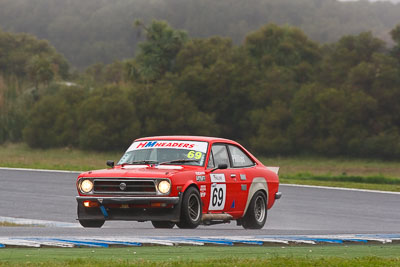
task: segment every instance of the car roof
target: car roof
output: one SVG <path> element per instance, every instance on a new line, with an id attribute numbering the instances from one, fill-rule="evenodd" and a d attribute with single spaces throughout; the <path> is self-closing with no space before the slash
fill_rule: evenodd
<path id="1" fill-rule="evenodd" d="M 170 136 L 155 136 L 139 138 L 134 141 L 142 141 L 161 140 L 176 140 L 195 141 L 201 141 L 212 142 L 212 143 L 216 142 L 235 143 L 237 142 L 227 139 L 215 137 L 199 136 L 188 136 L 176 135 L 172 135 Z"/>

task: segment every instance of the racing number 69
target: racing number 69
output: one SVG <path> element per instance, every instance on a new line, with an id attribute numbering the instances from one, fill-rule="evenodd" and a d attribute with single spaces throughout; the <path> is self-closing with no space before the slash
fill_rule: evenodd
<path id="1" fill-rule="evenodd" d="M 215 206 L 221 206 L 223 199 L 224 193 L 222 188 L 215 188 L 213 189 L 212 200 L 212 205 Z"/>
<path id="2" fill-rule="evenodd" d="M 223 209 L 225 205 L 226 191 L 226 184 L 214 184 L 211 190 L 210 202 L 209 206 L 209 210 L 221 210 Z"/>
<path id="3" fill-rule="evenodd" d="M 193 158 L 197 160 L 199 160 L 202 156 L 202 152 L 200 152 L 190 151 L 189 153 L 188 151 L 187 158 L 191 159 Z"/>

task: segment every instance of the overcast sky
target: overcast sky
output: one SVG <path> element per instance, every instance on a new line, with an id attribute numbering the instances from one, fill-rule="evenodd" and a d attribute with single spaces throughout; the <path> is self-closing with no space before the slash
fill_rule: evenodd
<path id="1" fill-rule="evenodd" d="M 368 0 L 371 2 L 380 2 L 378 1 L 383 2 L 383 1 L 395 3 L 400 3 L 400 0 Z M 360 1 L 358 0 L 337 0 L 340 1 L 344 2 L 353 1 Z"/>

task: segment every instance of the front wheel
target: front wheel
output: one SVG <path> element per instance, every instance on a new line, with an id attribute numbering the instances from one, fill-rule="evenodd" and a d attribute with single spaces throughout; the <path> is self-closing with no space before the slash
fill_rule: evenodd
<path id="1" fill-rule="evenodd" d="M 176 225 L 180 228 L 194 229 L 201 223 L 202 209 L 202 203 L 200 197 L 199 191 L 194 187 L 189 187 L 184 194 L 182 202 L 180 221 Z"/>
<path id="2" fill-rule="evenodd" d="M 246 229 L 262 229 L 265 224 L 267 216 L 267 202 L 265 194 L 261 191 L 257 191 L 252 198 L 247 211 L 245 215 L 242 220 L 242 226 Z"/>
<path id="3" fill-rule="evenodd" d="M 174 222 L 166 221 L 151 221 L 152 225 L 156 228 L 163 228 L 170 229 L 174 227 L 175 225 L 175 223 Z"/>
<path id="4" fill-rule="evenodd" d="M 88 228 L 101 228 L 105 222 L 104 220 L 79 220 L 79 222 L 83 227 Z"/>

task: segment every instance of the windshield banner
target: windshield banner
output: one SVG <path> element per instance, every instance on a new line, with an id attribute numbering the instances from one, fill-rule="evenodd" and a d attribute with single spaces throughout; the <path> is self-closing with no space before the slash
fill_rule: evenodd
<path id="1" fill-rule="evenodd" d="M 173 141 L 167 140 L 169 141 L 145 141 L 135 142 L 128 148 L 127 152 L 135 150 L 147 149 L 158 148 L 163 148 L 184 149 L 198 151 L 205 153 L 207 152 L 207 142 L 185 141 Z"/>

